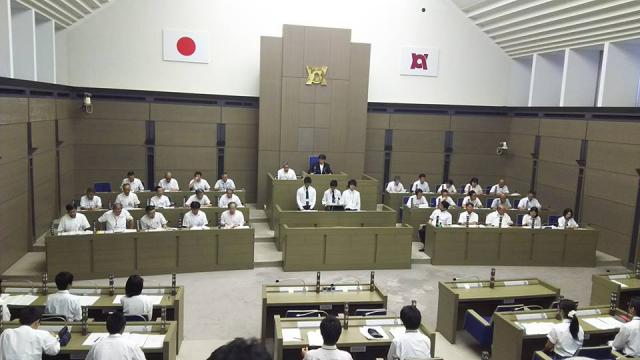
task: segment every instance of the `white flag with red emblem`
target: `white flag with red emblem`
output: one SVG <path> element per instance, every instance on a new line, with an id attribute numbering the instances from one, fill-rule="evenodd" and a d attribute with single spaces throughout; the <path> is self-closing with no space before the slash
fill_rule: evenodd
<path id="1" fill-rule="evenodd" d="M 209 33 L 205 32 L 176 30 L 171 30 L 163 29 L 163 59 L 166 61 L 177 61 L 203 63 L 209 63 Z"/>

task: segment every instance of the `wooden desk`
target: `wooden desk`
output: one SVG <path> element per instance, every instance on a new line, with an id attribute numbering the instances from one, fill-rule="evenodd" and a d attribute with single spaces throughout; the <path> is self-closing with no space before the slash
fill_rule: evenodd
<path id="1" fill-rule="evenodd" d="M 478 284 L 478 281 L 468 280 L 457 282 L 439 282 L 437 325 L 436 330 L 452 343 L 456 341 L 456 331 L 463 328 L 464 313 L 469 309 L 473 309 L 482 316 L 490 316 L 498 305 L 509 304 L 538 305 L 546 308 L 550 306 L 552 302 L 556 300 L 561 290 L 538 279 L 512 279 L 496 281 L 493 290 L 489 286 L 489 281 L 481 281 L 482 287 L 465 288 L 464 284 Z M 527 281 L 527 285 L 505 286 L 505 281 Z"/>
<path id="2" fill-rule="evenodd" d="M 142 274 L 146 275 L 223 270 L 252 269 L 254 265 L 254 229 L 221 229 L 214 228 L 205 230 L 185 230 L 115 233 L 50 236 L 46 237 L 46 249 L 47 271 L 50 275 L 63 271 L 71 271 L 77 279 L 106 278 L 110 272 L 118 276 L 127 276 L 131 274 Z"/>
<path id="3" fill-rule="evenodd" d="M 612 350 L 611 354 L 613 358 L 617 359 L 632 360 L 640 360 L 640 358 L 636 357 L 631 358 L 629 357 L 625 357 L 625 355 L 621 353 L 614 350 Z M 553 360 L 553 358 L 542 351 L 536 351 L 535 354 L 536 358 L 532 359 L 535 360 Z"/>
<path id="4" fill-rule="evenodd" d="M 283 254 L 283 271 L 297 271 L 375 269 L 407 269 L 411 267 L 412 236 L 413 228 L 405 225 L 398 227 L 306 227 L 290 228 L 285 224 L 282 231 L 284 239 Z"/>
<path id="5" fill-rule="evenodd" d="M 390 333 L 389 329 L 396 327 L 403 327 L 399 318 L 390 316 L 374 317 L 350 317 L 348 329 L 343 328 L 340 338 L 337 345 L 339 349 L 350 352 L 354 360 L 369 360 L 377 358 L 386 358 L 393 337 Z M 319 331 L 319 325 L 320 319 L 316 318 L 282 318 L 276 314 L 275 319 L 274 360 L 299 360 L 301 348 L 308 346 L 307 332 Z M 390 339 L 385 339 L 367 340 L 360 332 L 360 328 L 370 322 L 374 321 L 382 322 L 391 320 L 396 323 L 392 325 L 380 325 L 387 334 Z M 282 329 L 300 328 L 303 340 L 287 342 L 283 342 Z M 431 331 L 422 323 L 419 330 L 430 338 L 431 342 L 431 356 L 435 355 L 435 332 Z"/>
<path id="6" fill-rule="evenodd" d="M 426 224 L 426 243 L 425 252 L 430 256 L 432 265 L 487 265 L 593 267 L 596 263 L 596 249 L 599 232 L 591 228 L 579 229 L 534 229 L 518 227 L 501 228 L 487 227 L 466 227 L 457 225 L 448 227 L 435 227 L 430 224 Z"/>
<path id="7" fill-rule="evenodd" d="M 387 308 L 387 297 L 380 288 L 374 285 L 374 291 L 370 291 L 371 287 L 369 283 L 359 284 L 355 283 L 327 284 L 321 284 L 321 293 L 316 293 L 315 283 L 304 286 L 292 284 L 284 285 L 263 285 L 262 292 L 262 339 L 274 338 L 274 315 L 285 317 L 287 310 L 321 310 L 336 316 L 344 311 L 344 304 L 349 302 L 349 312 L 352 316 L 357 309 L 376 309 Z M 333 285 L 336 290 L 327 290 Z"/>
<path id="8" fill-rule="evenodd" d="M 179 208 L 162 208 L 155 210 L 159 213 L 162 213 L 168 222 L 168 227 L 176 227 L 178 219 L 184 216 L 184 214 L 190 211 L 190 209 L 181 207 Z M 210 207 L 203 207 L 199 210 L 205 213 L 209 222 L 209 226 L 214 227 L 219 225 L 220 216 L 228 208 Z M 108 210 L 104 209 L 102 210 L 98 210 L 78 211 L 87 217 L 87 219 L 92 226 L 96 222 L 98 218 Z M 144 209 L 137 209 L 127 210 L 136 221 L 143 217 L 145 213 Z M 245 221 L 248 225 L 250 222 L 250 208 L 246 207 L 238 208 L 236 210 L 243 213 Z"/>
<path id="9" fill-rule="evenodd" d="M 170 200 L 173 203 L 177 206 L 183 206 L 183 202 L 196 192 L 193 191 L 165 191 L 164 193 Z M 96 194 L 101 200 L 103 208 L 108 209 L 109 204 L 115 203 L 116 196 L 122 192 L 119 188 L 118 191 L 110 192 L 97 192 Z M 155 194 L 155 191 L 144 191 L 135 193 L 140 201 L 142 207 L 146 206 L 148 199 L 152 198 Z M 220 191 L 207 191 L 203 193 L 208 196 L 212 203 L 217 206 L 219 197 L 225 193 Z M 246 191 L 243 189 L 238 189 L 234 191 L 244 206 L 245 205 L 246 199 Z M 78 204 L 77 203 L 79 209 L 79 202 Z"/>
<path id="10" fill-rule="evenodd" d="M 596 274 L 592 275 L 592 286 L 590 303 L 592 306 L 601 305 L 606 305 L 610 304 L 611 293 L 616 292 L 618 296 L 618 303 L 620 308 L 626 308 L 631 298 L 636 296 L 640 296 L 640 279 L 637 279 L 633 273 L 629 272 L 622 272 L 618 273 Z"/>

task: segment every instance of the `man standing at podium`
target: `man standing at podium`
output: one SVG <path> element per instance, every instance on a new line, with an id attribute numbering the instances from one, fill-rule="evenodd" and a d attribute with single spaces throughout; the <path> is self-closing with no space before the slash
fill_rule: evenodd
<path id="1" fill-rule="evenodd" d="M 336 179 L 330 181 L 330 188 L 325 191 L 322 201 L 322 205 L 328 208 L 335 206 L 341 205 L 341 192 L 337 188 L 338 183 Z"/>
<path id="2" fill-rule="evenodd" d="M 309 171 L 310 174 L 331 174 L 333 173 L 331 169 L 329 164 L 326 161 L 326 155 L 322 154 L 321 153 L 318 157 L 318 162 L 313 165 Z"/>
<path id="3" fill-rule="evenodd" d="M 306 176 L 303 181 L 304 185 L 297 190 L 297 194 L 296 199 L 299 210 L 310 210 L 314 209 L 316 200 L 316 191 L 311 185 L 312 181 L 310 177 Z"/>

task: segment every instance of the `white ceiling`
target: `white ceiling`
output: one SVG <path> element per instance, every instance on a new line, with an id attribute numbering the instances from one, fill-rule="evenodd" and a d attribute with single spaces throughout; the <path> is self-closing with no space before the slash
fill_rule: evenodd
<path id="1" fill-rule="evenodd" d="M 600 44 L 605 42 L 640 38 L 640 0 L 452 0 L 467 16 L 475 24 L 484 32 L 510 56 L 516 57 L 577 47 L 585 47 Z"/>
<path id="2" fill-rule="evenodd" d="M 35 10 L 38 13 L 54 21 L 57 29 L 67 28 L 72 25 L 99 10 L 111 0 L 13 0 L 16 2 Z"/>

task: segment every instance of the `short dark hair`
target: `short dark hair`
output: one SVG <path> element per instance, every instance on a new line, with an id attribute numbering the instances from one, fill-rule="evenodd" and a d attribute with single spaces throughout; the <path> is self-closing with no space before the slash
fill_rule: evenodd
<path id="1" fill-rule="evenodd" d="M 533 194 L 531 195 L 536 196 L 536 192 L 534 190 L 530 190 L 529 193 L 529 194 Z"/>
<path id="2" fill-rule="evenodd" d="M 448 209 L 450 206 L 449 202 L 445 200 L 441 201 L 442 206 L 446 209 Z"/>
<path id="3" fill-rule="evenodd" d="M 303 183 L 306 184 L 311 184 L 312 182 L 312 181 L 311 177 L 308 176 L 304 178 Z"/>
<path id="4" fill-rule="evenodd" d="M 66 211 L 70 211 L 76 208 L 73 204 L 67 204 L 65 207 Z"/>
<path id="5" fill-rule="evenodd" d="M 149 205 L 145 207 L 145 212 L 148 212 L 152 210 L 155 210 L 155 206 L 151 205 Z"/>
<path id="6" fill-rule="evenodd" d="M 115 311 L 107 315 L 106 322 L 106 327 L 110 335 L 111 334 L 117 334 L 121 333 L 124 329 L 126 325 L 126 318 L 121 311 Z"/>
<path id="7" fill-rule="evenodd" d="M 537 217 L 538 215 L 539 217 L 539 209 L 536 207 L 531 207 L 528 212 L 530 213 L 534 211 L 535 211 Z"/>
<path id="8" fill-rule="evenodd" d="M 470 179 L 470 183 L 474 183 L 473 182 L 477 183 L 479 182 L 477 177 L 473 177 Z"/>
<path id="9" fill-rule="evenodd" d="M 127 173 L 127 177 L 130 176 L 136 175 L 135 174 L 135 172 L 133 171 L 128 171 Z"/>
<path id="10" fill-rule="evenodd" d="M 163 187 L 158 185 L 158 186 L 155 187 L 155 191 L 158 191 L 159 189 L 163 189 Z"/>
<path id="11" fill-rule="evenodd" d="M 59 273 L 55 276 L 55 280 L 56 286 L 58 290 L 67 290 L 69 286 L 73 283 L 74 278 L 73 274 L 69 272 L 64 271 Z"/>
<path id="12" fill-rule="evenodd" d="M 324 154 L 319 154 L 318 157 L 319 161 L 320 159 L 322 160 L 326 160 L 326 155 Z"/>
<path id="13" fill-rule="evenodd" d="M 452 179 L 449 179 L 445 182 L 450 185 L 454 185 L 454 183 Z"/>
<path id="14" fill-rule="evenodd" d="M 423 190 L 419 188 L 418 187 L 415 191 L 416 196 L 418 193 L 423 193 Z"/>
<path id="15" fill-rule="evenodd" d="M 123 190 L 127 187 L 131 188 L 130 187 L 130 184 L 129 183 L 125 183 L 124 184 L 123 183 L 121 187 Z"/>
<path id="16" fill-rule="evenodd" d="M 195 171 L 194 176 L 200 175 L 201 176 L 202 176 L 202 172 L 198 171 Z"/>
<path id="17" fill-rule="evenodd" d="M 475 195 L 477 193 L 473 190 L 470 190 L 468 193 L 469 196 Z"/>
<path id="18" fill-rule="evenodd" d="M 228 203 L 227 207 L 230 208 L 232 207 L 232 204 L 234 208 L 237 208 L 237 206 L 236 202 L 232 201 Z"/>
<path id="19" fill-rule="evenodd" d="M 394 176 L 393 180 L 396 181 L 396 180 L 399 181 L 401 180 L 401 177 L 399 176 Z"/>
<path id="20" fill-rule="evenodd" d="M 640 313 L 640 297 L 632 297 L 629 303 L 629 308 L 634 308 L 636 312 L 636 313 Z"/>
<path id="21" fill-rule="evenodd" d="M 200 209 L 201 207 L 201 206 L 200 202 L 196 201 L 192 201 L 194 202 L 191 202 L 190 207 L 192 209 Z"/>
<path id="22" fill-rule="evenodd" d="M 400 316 L 401 320 L 407 330 L 416 330 L 419 328 L 422 319 L 421 314 L 417 307 L 412 305 L 406 305 L 401 309 Z"/>
<path id="23" fill-rule="evenodd" d="M 131 275 L 127 280 L 125 287 L 125 291 L 126 297 L 131 297 L 136 296 L 141 294 L 144 286 L 144 280 L 141 276 L 137 275 Z"/>
<path id="24" fill-rule="evenodd" d="M 337 180 L 333 179 L 335 180 L 331 180 L 330 183 L 330 187 L 337 187 L 338 183 Z"/>
<path id="25" fill-rule="evenodd" d="M 90 187 L 88 187 L 85 192 L 88 193 L 95 193 L 95 192 L 94 188 Z"/>
<path id="26" fill-rule="evenodd" d="M 30 306 L 22 309 L 19 317 L 19 321 L 21 325 L 31 325 L 36 322 L 40 320 L 44 310 L 43 308 L 35 307 Z"/>
<path id="27" fill-rule="evenodd" d="M 203 189 L 199 188 L 195 190 L 196 195 L 198 193 L 204 193 Z"/>
<path id="28" fill-rule="evenodd" d="M 573 216 L 573 210 L 570 208 L 565 208 L 563 212 L 563 216 L 566 216 L 569 212 L 572 213 Z"/>
<path id="29" fill-rule="evenodd" d="M 444 192 L 449 193 L 448 189 L 444 188 L 441 190 L 441 194 L 446 193 Z"/>
<path id="30" fill-rule="evenodd" d="M 320 326 L 320 331 L 325 345 L 333 346 L 337 343 L 342 331 L 342 327 L 340 321 L 336 317 L 332 315 L 328 315 L 321 321 Z"/>
<path id="31" fill-rule="evenodd" d="M 352 185 L 357 186 L 357 181 L 354 179 L 350 179 L 347 184 L 347 186 L 351 186 Z"/>
<path id="32" fill-rule="evenodd" d="M 241 338 L 237 338 L 213 351 L 207 360 L 271 360 L 272 358 L 264 346 L 256 338 L 247 339 Z"/>
<path id="33" fill-rule="evenodd" d="M 426 179 L 426 174 L 425 173 L 421 173 L 417 176 L 420 178 L 425 177 Z"/>
<path id="34" fill-rule="evenodd" d="M 469 203 L 468 201 L 465 205 L 465 207 L 468 206 L 475 207 L 473 203 L 469 201 Z"/>

